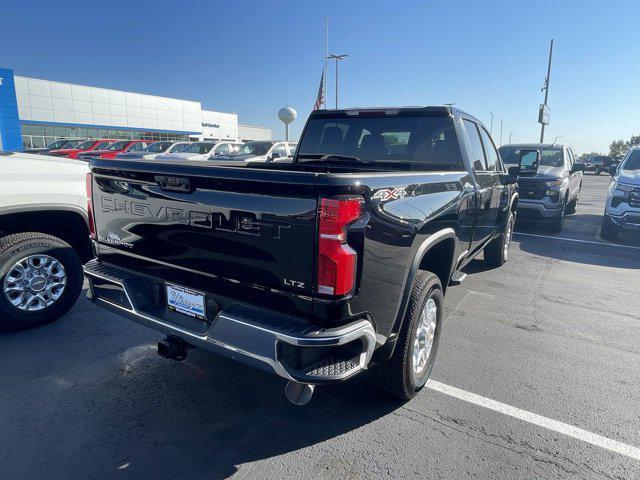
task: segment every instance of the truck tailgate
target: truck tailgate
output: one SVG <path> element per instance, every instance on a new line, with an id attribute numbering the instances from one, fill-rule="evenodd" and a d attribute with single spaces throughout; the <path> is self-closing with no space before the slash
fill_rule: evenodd
<path id="1" fill-rule="evenodd" d="M 147 260 L 254 286 L 307 293 L 312 293 L 314 286 L 317 202 L 315 175 L 310 173 L 271 171 L 242 168 L 227 168 L 194 164 L 170 165 L 145 161 L 97 160 L 92 163 L 93 179 L 93 204 L 98 242 L 118 250 L 124 255 L 142 257 Z"/>

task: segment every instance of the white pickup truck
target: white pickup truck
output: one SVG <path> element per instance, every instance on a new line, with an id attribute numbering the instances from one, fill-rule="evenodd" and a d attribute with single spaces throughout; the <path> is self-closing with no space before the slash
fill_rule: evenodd
<path id="1" fill-rule="evenodd" d="M 83 277 L 82 264 L 91 258 L 87 204 L 86 179 L 88 165 L 84 162 L 42 155 L 7 152 L 0 151 L 0 259 L 0 328 L 15 330 L 53 321 L 68 311 L 73 305 L 82 289 Z"/>

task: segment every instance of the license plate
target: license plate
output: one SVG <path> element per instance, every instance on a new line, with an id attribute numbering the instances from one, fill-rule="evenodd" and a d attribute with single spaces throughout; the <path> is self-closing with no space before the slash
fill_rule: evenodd
<path id="1" fill-rule="evenodd" d="M 172 285 L 166 285 L 167 301 L 167 308 L 170 310 L 203 320 L 205 319 L 205 297 L 202 293 L 183 287 Z"/>

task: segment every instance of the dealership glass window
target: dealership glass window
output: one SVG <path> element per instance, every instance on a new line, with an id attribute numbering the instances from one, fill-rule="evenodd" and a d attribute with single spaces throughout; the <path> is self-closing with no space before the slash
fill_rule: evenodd
<path id="1" fill-rule="evenodd" d="M 30 128 L 30 135 L 35 136 L 43 136 L 43 129 L 41 125 L 31 125 Z"/>
<path id="2" fill-rule="evenodd" d="M 75 138 L 82 139 L 89 138 L 93 139 L 98 138 L 109 138 L 123 140 L 127 140 L 142 139 L 152 141 L 166 140 L 171 141 L 188 141 L 190 136 L 165 132 L 152 132 L 117 129 L 93 128 L 66 126 L 49 125 L 27 124 L 21 124 L 21 131 L 24 148 L 30 148 L 38 146 L 42 146 L 60 138 Z"/>

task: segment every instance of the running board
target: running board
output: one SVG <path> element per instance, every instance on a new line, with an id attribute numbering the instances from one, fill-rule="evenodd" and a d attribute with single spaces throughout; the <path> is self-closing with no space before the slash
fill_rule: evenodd
<path id="1" fill-rule="evenodd" d="M 449 284 L 450 286 L 454 286 L 459 285 L 466 279 L 467 275 L 467 274 L 459 270 L 455 270 L 452 275 Z"/>

